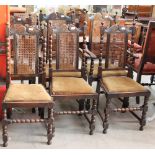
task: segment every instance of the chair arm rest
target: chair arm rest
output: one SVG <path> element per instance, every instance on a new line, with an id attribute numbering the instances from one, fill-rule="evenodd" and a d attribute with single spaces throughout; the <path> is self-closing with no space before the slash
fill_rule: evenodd
<path id="1" fill-rule="evenodd" d="M 79 48 L 79 52 L 80 52 L 82 56 L 84 54 L 85 57 L 90 59 L 90 57 L 85 51 L 85 54 L 81 48 Z"/>
<path id="2" fill-rule="evenodd" d="M 132 57 L 136 59 L 140 58 L 136 55 L 137 54 L 132 53 L 128 50 L 127 49 L 127 54 Z"/>
<path id="3" fill-rule="evenodd" d="M 96 55 L 89 50 L 88 49 L 84 49 L 85 51 L 84 55 L 85 55 L 86 58 L 96 59 L 97 58 Z M 79 48 L 79 50 L 83 55 L 83 49 Z"/>

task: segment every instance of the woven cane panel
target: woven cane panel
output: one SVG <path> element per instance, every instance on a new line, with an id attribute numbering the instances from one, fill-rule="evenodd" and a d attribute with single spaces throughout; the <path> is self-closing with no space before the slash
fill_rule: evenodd
<path id="1" fill-rule="evenodd" d="M 37 52 L 35 51 L 37 51 L 36 47 L 37 43 L 37 37 L 35 36 L 25 36 L 19 35 L 17 38 L 17 54 L 16 52 L 17 56 L 17 74 L 35 74 L 36 72 L 35 68 L 36 62 L 36 56 Z"/>
<path id="2" fill-rule="evenodd" d="M 77 47 L 78 49 L 77 42 L 77 34 L 75 33 L 69 32 L 67 33 L 60 33 L 59 44 L 58 46 L 59 50 L 59 69 L 64 70 L 71 70 L 76 69 L 77 55 Z"/>
<path id="3" fill-rule="evenodd" d="M 109 55 L 108 64 L 109 68 L 122 68 L 124 65 L 124 56 L 125 52 L 124 54 L 125 48 L 125 37 L 124 33 L 111 33 L 110 38 L 109 51 Z"/>

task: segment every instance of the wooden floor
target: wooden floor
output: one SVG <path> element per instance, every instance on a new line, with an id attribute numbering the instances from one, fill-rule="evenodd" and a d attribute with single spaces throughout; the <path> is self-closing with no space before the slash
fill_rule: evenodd
<path id="1" fill-rule="evenodd" d="M 112 112 L 110 115 L 110 124 L 109 129 L 107 134 L 102 134 L 102 124 L 100 119 L 97 115 L 96 120 L 96 127 L 94 135 L 89 136 L 89 127 L 87 122 L 83 116 L 72 115 L 70 116 L 56 116 L 55 121 L 56 130 L 55 133 L 55 137 L 53 138 L 52 145 L 48 146 L 47 144 L 45 124 L 16 124 L 10 125 L 8 129 L 9 139 L 9 144 L 7 148 L 38 148 L 38 149 L 43 148 L 49 149 L 56 148 L 155 148 L 155 106 L 152 104 L 155 103 L 155 86 L 148 88 L 151 90 L 152 94 L 149 101 L 149 108 L 147 118 L 148 121 L 146 126 L 143 131 L 139 131 L 139 125 L 137 120 L 129 113 L 116 113 Z M 67 108 L 76 108 L 77 104 L 73 100 L 66 102 L 56 103 L 56 109 L 60 109 L 63 110 Z M 19 109 L 14 109 L 14 117 L 25 117 L 25 113 L 32 115 L 30 110 L 23 109 L 21 112 Z M 105 102 L 105 98 L 103 94 L 100 99 L 100 103 L 101 105 L 100 109 L 102 110 Z M 110 106 L 113 107 L 120 105 L 119 100 L 112 100 L 113 104 Z M 2 135 L 0 134 L 0 149 L 3 149 L 2 144 Z M 135 97 L 130 100 L 133 103 L 135 103 Z M 0 131 L 1 133 L 1 123 L 0 125 Z M 147 81 L 147 78 L 143 79 Z"/>

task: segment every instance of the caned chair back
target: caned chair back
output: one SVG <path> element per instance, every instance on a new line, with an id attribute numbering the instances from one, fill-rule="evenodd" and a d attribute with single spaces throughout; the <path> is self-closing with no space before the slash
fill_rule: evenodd
<path id="1" fill-rule="evenodd" d="M 77 31 L 69 31 L 66 26 L 66 28 L 62 29 L 62 31 L 58 32 L 57 33 L 57 46 L 56 63 L 56 69 L 59 70 L 64 70 L 69 71 L 74 70 L 78 70 L 79 56 L 79 35 Z"/>
<path id="2" fill-rule="evenodd" d="M 39 37 L 38 31 L 30 27 L 25 33 L 15 34 L 14 37 L 14 60 L 13 58 L 14 64 L 12 68 L 11 73 L 12 74 L 18 76 L 24 76 L 26 77 L 37 76 L 38 72 L 38 62 L 39 46 Z"/>
<path id="3" fill-rule="evenodd" d="M 105 35 L 107 35 L 106 49 L 105 66 L 106 69 L 121 69 L 125 68 L 126 60 L 127 47 L 128 39 L 128 35 L 129 31 L 128 29 L 124 27 L 120 27 L 119 25 L 113 25 L 113 26 L 106 30 L 104 31 L 106 32 Z"/>
<path id="4" fill-rule="evenodd" d="M 155 21 L 150 21 L 149 23 L 147 32 L 145 42 L 143 48 L 143 54 L 142 61 L 144 61 L 144 63 L 147 62 L 155 63 Z"/>

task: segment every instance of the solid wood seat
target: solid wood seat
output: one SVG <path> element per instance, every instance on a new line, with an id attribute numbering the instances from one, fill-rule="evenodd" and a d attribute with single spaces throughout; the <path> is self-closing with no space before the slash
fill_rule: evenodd
<path id="1" fill-rule="evenodd" d="M 52 81 L 53 83 L 53 85 L 51 85 L 51 89 L 54 95 L 61 95 L 61 94 L 65 95 L 82 94 L 90 94 L 95 93 L 95 92 L 91 86 L 89 85 L 88 84 L 83 78 L 69 77 L 53 77 Z"/>
<path id="2" fill-rule="evenodd" d="M 113 93 L 117 93 L 122 92 L 120 93 L 124 92 L 124 93 L 126 92 L 131 93 L 140 92 L 144 92 L 148 90 L 146 89 L 141 85 L 130 78 L 128 77 L 123 77 L 117 76 L 119 77 L 113 76 L 111 77 L 106 77 L 102 78 L 102 81 L 101 81 L 103 85 L 104 85 L 108 92 Z"/>
<path id="3" fill-rule="evenodd" d="M 42 102 L 44 103 L 51 102 L 51 98 L 50 95 L 49 95 L 41 84 L 10 84 L 3 102 L 5 103 L 5 102 L 9 103 L 7 102 L 18 102 L 20 105 L 21 101 L 23 101 L 28 103 L 28 102 L 32 104 L 32 102 L 36 102 L 39 101 L 39 103 Z M 14 95 L 17 94 L 19 95 Z"/>

